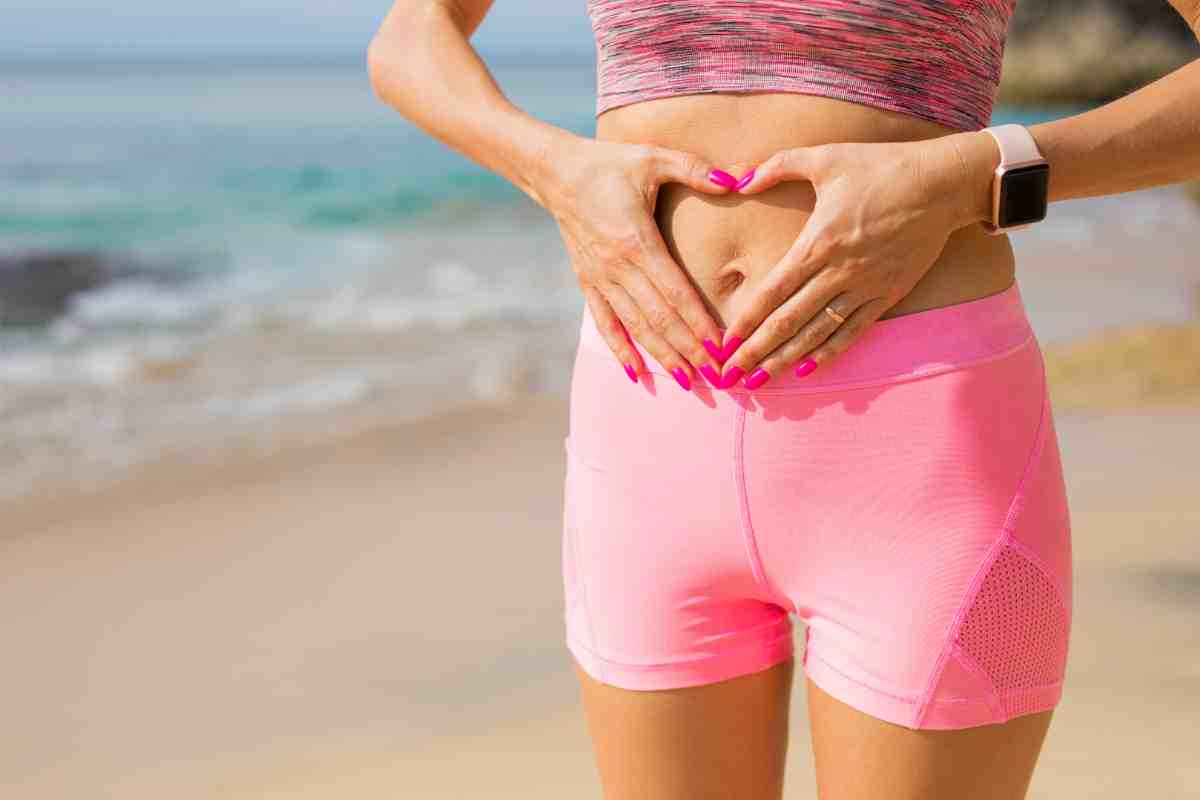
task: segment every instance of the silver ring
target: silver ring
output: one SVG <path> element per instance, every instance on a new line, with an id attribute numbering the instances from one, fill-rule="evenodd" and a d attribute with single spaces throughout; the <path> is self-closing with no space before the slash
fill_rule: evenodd
<path id="1" fill-rule="evenodd" d="M 833 310 L 829 305 L 824 308 L 825 313 L 841 324 L 845 322 L 845 318 Z"/>

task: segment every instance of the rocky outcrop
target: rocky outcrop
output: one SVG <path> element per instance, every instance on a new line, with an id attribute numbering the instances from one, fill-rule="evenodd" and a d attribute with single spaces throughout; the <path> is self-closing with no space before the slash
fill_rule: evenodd
<path id="1" fill-rule="evenodd" d="M 103 286 L 115 280 L 136 274 L 139 270 L 131 264 L 119 263 L 93 252 L 64 250 L 60 251 L 35 252 L 17 255 L 0 255 L 0 327 L 38 325 L 47 323 L 65 312 L 72 297 L 80 293 Z"/>
<path id="2" fill-rule="evenodd" d="M 1200 55 L 1200 43 L 1181 15 L 1165 0 L 1018 0 L 1009 31 L 998 102 L 1014 104 L 1095 103 L 1115 99 L 1155 80 Z"/>

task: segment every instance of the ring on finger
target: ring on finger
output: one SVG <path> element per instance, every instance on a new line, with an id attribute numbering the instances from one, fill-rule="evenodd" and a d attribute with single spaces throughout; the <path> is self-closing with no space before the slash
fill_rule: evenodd
<path id="1" fill-rule="evenodd" d="M 812 351 L 841 328 L 842 324 L 856 311 L 859 306 L 853 304 L 853 298 L 845 293 L 841 293 L 823 307 L 823 314 L 819 314 L 811 319 L 809 323 L 802 327 L 788 342 L 792 347 L 804 347 L 806 351 Z M 853 306 L 843 314 L 834 309 L 834 305 Z"/>
<path id="2" fill-rule="evenodd" d="M 824 312 L 839 324 L 839 325 L 844 323 L 846 318 L 833 309 L 830 304 L 824 307 Z"/>

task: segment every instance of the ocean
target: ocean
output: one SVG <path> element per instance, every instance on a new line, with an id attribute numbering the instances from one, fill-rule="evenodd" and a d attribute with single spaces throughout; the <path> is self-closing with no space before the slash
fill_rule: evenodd
<path id="1" fill-rule="evenodd" d="M 513 187 L 424 134 L 374 98 L 363 65 L 231 66 L 128 65 L 0 66 L 0 495 L 22 493 L 49 476 L 84 484 L 179 447 L 195 453 L 231 444 L 271 447 L 270 432 L 285 428 L 319 438 L 365 421 L 417 419 L 468 405 L 508 402 L 530 391 L 566 391 L 582 303 L 556 228 L 546 213 Z M 1021 244 L 1044 289 L 1035 323 L 1043 338 L 1065 338 L 1123 318 L 1187 316 L 1190 306 L 1176 277 L 1134 277 L 1111 247 L 1095 248 L 1098 240 L 1179 242 L 1181 265 L 1194 250 L 1195 213 L 1176 192 L 1156 191 L 1061 204 L 1052 210 L 1056 225 L 1031 230 Z M 590 64 L 495 66 L 497 81 L 518 105 L 537 116 L 582 134 L 594 133 L 594 74 Z M 1081 110 L 1000 108 L 992 121 L 1041 122 Z M 1111 259 L 1082 284 L 1078 265 L 1058 271 L 1062 256 L 1098 253 Z"/>

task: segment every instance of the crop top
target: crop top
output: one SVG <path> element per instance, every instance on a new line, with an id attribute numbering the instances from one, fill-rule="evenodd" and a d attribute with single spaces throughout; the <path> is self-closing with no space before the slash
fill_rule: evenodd
<path id="1" fill-rule="evenodd" d="M 989 124 L 999 82 L 1008 26 L 1017 0 L 587 0 L 597 51 L 597 113 L 641 101 L 676 95 L 724 92 L 787 92 L 822 95 L 906 113 L 961 130 L 977 130 Z"/>

